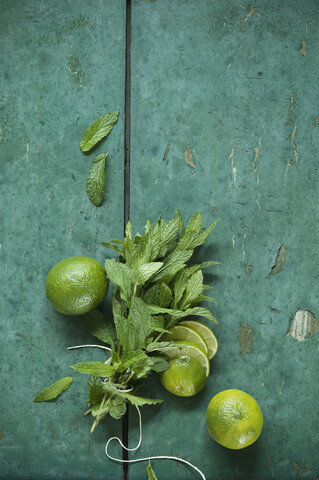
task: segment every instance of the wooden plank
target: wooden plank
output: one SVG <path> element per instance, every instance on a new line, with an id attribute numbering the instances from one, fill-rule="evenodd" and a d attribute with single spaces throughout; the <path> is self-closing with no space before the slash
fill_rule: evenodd
<path id="1" fill-rule="evenodd" d="M 108 462 L 104 454 L 104 446 L 109 435 L 121 435 L 121 422 L 109 421 L 106 429 L 102 424 L 90 436 L 91 418 L 81 416 L 87 408 L 86 377 L 75 373 L 73 385 L 57 401 L 46 404 L 32 404 L 33 399 L 38 392 L 58 379 L 73 374 L 69 365 L 90 359 L 103 360 L 105 354 L 88 351 L 67 351 L 67 346 L 92 343 L 93 337 L 85 332 L 78 319 L 65 317 L 55 312 L 45 297 L 44 282 L 48 270 L 58 261 L 68 256 L 81 255 L 93 257 L 103 264 L 108 253 L 98 242 L 123 235 L 124 84 L 125 0 L 93 1 L 18 1 L 4 0 L 1 7 L 0 29 L 1 41 L 1 185 L 1 293 L 2 381 L 6 391 L 1 400 L 1 446 L 0 477 L 8 479 L 25 478 L 100 478 L 117 479 L 121 477 L 122 465 Z M 108 139 L 87 155 L 80 152 L 79 145 L 84 131 L 99 116 L 115 109 L 120 109 L 119 121 Z M 103 203 L 98 209 L 90 203 L 86 194 L 86 181 L 93 158 L 106 149 L 109 153 L 106 168 L 106 190 Z"/>
<path id="2" fill-rule="evenodd" d="M 154 222 L 160 214 L 166 220 L 173 218 L 175 206 L 186 219 L 197 210 L 202 212 L 206 226 L 216 219 L 221 218 L 208 243 L 196 256 L 196 260 L 218 260 L 222 265 L 207 270 L 206 282 L 214 286 L 214 296 L 219 304 L 212 309 L 220 324 L 214 330 L 220 346 L 204 391 L 190 400 L 173 397 L 164 390 L 155 376 L 143 394 L 165 399 L 164 406 L 143 408 L 143 447 L 130 458 L 158 455 L 175 455 L 183 457 L 203 470 L 207 478 L 242 479 L 294 478 L 303 471 L 313 478 L 318 470 L 317 336 L 296 339 L 288 333 L 293 317 L 304 325 L 310 311 L 318 320 L 319 308 L 316 291 L 318 254 L 318 189 L 317 76 L 319 59 L 316 47 L 318 40 L 318 2 L 279 2 L 260 1 L 252 6 L 236 1 L 229 3 L 207 0 L 199 2 L 143 1 L 133 2 L 132 22 L 131 213 L 134 231 L 142 230 L 147 218 Z M 205 410 L 213 395 L 228 388 L 242 389 L 256 398 L 264 414 L 264 428 L 260 439 L 252 446 L 241 451 L 231 451 L 220 446 L 210 438 L 205 426 Z M 154 469 L 159 478 L 197 478 L 196 474 L 187 467 L 167 461 L 154 461 Z M 131 414 L 130 446 L 136 445 L 138 438 L 137 415 Z M 146 463 L 130 466 L 130 480 L 143 478 Z M 243 323 L 251 329 L 251 346 L 244 342 Z"/>

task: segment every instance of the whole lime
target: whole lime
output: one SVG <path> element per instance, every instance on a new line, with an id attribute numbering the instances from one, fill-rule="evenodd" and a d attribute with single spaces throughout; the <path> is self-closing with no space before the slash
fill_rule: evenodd
<path id="1" fill-rule="evenodd" d="M 182 397 L 190 397 L 200 392 L 204 388 L 206 381 L 206 374 L 204 369 L 199 362 L 190 356 L 186 355 L 169 360 L 169 368 L 166 370 L 160 373 L 160 380 L 162 384 L 169 392 Z"/>
<path id="2" fill-rule="evenodd" d="M 46 295 L 52 305 L 58 312 L 69 315 L 80 315 L 88 312 L 94 309 L 101 303 L 108 291 L 108 279 L 104 268 L 95 260 L 89 257 L 79 256 L 65 258 L 53 266 L 47 275 L 45 283 Z"/>
<path id="3" fill-rule="evenodd" d="M 232 449 L 241 449 L 250 445 L 256 441 L 262 431 L 263 421 L 263 416 L 260 408 L 256 400 L 248 394 L 240 390 L 230 389 L 221 392 L 213 397 L 208 406 L 206 413 L 206 424 L 208 431 L 214 440 L 225 447 Z"/>

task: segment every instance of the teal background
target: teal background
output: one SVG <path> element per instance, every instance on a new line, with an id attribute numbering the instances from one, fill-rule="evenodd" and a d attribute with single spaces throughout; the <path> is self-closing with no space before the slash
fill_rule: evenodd
<path id="1" fill-rule="evenodd" d="M 214 286 L 213 294 L 218 303 L 212 310 L 220 324 L 214 328 L 220 349 L 211 363 L 212 372 L 203 391 L 194 398 L 182 399 L 168 395 L 154 375 L 140 393 L 165 399 L 163 406 L 143 407 L 143 445 L 132 457 L 178 454 L 201 469 L 208 480 L 318 479 L 319 475 L 318 436 L 318 334 L 300 341 L 286 334 L 297 310 L 309 310 L 318 318 L 318 125 L 313 124 L 319 113 L 318 90 L 319 2 L 257 1 L 253 3 L 183 0 L 132 1 L 131 162 L 130 218 L 135 231 L 142 230 L 147 218 L 154 222 L 160 214 L 168 221 L 177 207 L 185 219 L 200 209 L 206 226 L 220 218 L 206 245 L 196 253 L 195 260 L 219 260 L 221 265 L 207 269 L 205 281 Z M 88 254 L 102 263 L 108 252 L 97 242 L 123 236 L 124 187 L 123 182 L 125 62 L 125 2 L 121 0 L 89 1 L 2 1 L 0 21 L 1 49 L 0 140 L 1 162 L 1 227 L 0 231 L 1 305 L 1 376 L 4 394 L 1 401 L 0 479 L 123 479 L 122 466 L 106 459 L 103 448 L 108 437 L 121 434 L 121 422 L 108 419 L 89 435 L 91 419 L 81 417 L 86 408 L 85 382 L 79 373 L 70 389 L 54 403 L 37 405 L 31 402 L 37 392 L 59 378 L 70 375 L 69 365 L 89 358 L 103 359 L 103 352 L 67 351 L 67 346 L 93 342 L 75 319 L 58 315 L 45 300 L 44 281 L 48 269 L 63 257 Z M 240 388 L 255 397 L 264 413 L 264 429 L 257 443 L 241 451 L 230 451 L 213 442 L 205 428 L 205 411 L 212 396 L 227 388 Z M 89 156 L 80 152 L 79 143 L 87 126 L 103 113 L 119 108 L 120 119 L 109 137 Z M 93 157 L 109 150 L 106 171 L 107 185 L 103 205 L 95 209 L 86 198 L 85 182 Z M 158 479 L 199 479 L 195 471 L 174 461 L 152 461 Z M 237 330 L 242 321 L 253 331 L 251 351 L 243 354 Z M 138 440 L 137 414 L 130 408 L 129 447 L 134 447 Z M 284 269 L 269 277 L 281 245 L 287 247 Z M 129 466 L 129 480 L 145 478 L 146 462 Z M 188 142 L 196 168 L 186 164 L 184 155 Z M 119 448 L 111 446 L 111 454 L 121 455 Z M 307 49 L 300 52 L 302 39 Z M 108 299 L 102 308 L 109 310 Z"/>

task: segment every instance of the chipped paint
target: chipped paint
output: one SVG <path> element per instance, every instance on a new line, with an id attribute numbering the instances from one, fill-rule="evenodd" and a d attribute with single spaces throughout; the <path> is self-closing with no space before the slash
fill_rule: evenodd
<path id="1" fill-rule="evenodd" d="M 252 351 L 252 345 L 254 336 L 254 332 L 250 326 L 243 322 L 239 322 L 238 329 L 238 340 L 240 345 L 241 351 L 241 355 L 243 355 Z"/>
<path id="2" fill-rule="evenodd" d="M 318 125 L 319 123 L 319 115 L 318 115 L 313 123 L 314 125 Z"/>
<path id="3" fill-rule="evenodd" d="M 68 55 L 67 58 L 69 73 L 71 80 L 75 83 L 82 85 L 84 79 L 86 75 L 86 73 L 83 67 L 83 65 L 84 59 L 82 58 L 76 57 L 72 55 Z"/>
<path id="4" fill-rule="evenodd" d="M 302 39 L 301 42 L 300 49 L 300 53 L 304 56 L 306 56 L 307 52 L 307 44 L 305 39 Z"/>
<path id="5" fill-rule="evenodd" d="M 298 310 L 295 315 L 290 321 L 290 326 L 286 336 L 291 336 L 297 340 L 302 341 L 306 340 L 306 338 L 310 338 L 316 334 L 319 330 L 319 322 L 313 313 L 307 310 Z"/>
<path id="6" fill-rule="evenodd" d="M 228 160 L 230 160 L 231 165 L 232 175 L 233 180 L 229 187 L 230 188 L 233 186 L 238 189 L 237 180 L 237 169 L 234 162 L 234 149 L 232 149 L 230 154 Z"/>
<path id="7" fill-rule="evenodd" d="M 186 164 L 190 166 L 192 168 L 196 168 L 196 166 L 193 160 L 193 158 L 189 144 L 189 142 L 187 142 L 187 147 L 185 151 L 184 152 L 184 156 Z"/>
<path id="8" fill-rule="evenodd" d="M 278 273 L 285 269 L 287 247 L 283 245 L 278 249 L 277 255 L 274 266 L 272 267 L 270 272 L 267 277 L 269 277 Z"/>
<path id="9" fill-rule="evenodd" d="M 0 431 L 0 440 L 4 438 L 4 436 L 3 432 Z"/>
<path id="10" fill-rule="evenodd" d="M 249 10 L 244 19 L 240 20 L 239 23 L 244 22 L 246 22 L 255 12 L 259 17 L 263 16 L 257 11 L 257 8 L 250 5 L 249 8 Z M 246 9 L 246 7 L 241 7 L 244 8 Z"/>
<path id="11" fill-rule="evenodd" d="M 311 470 L 310 466 L 307 464 L 305 464 L 302 468 L 301 466 L 298 462 L 294 461 L 292 461 L 291 464 L 296 470 L 297 471 L 297 475 L 299 476 L 308 471 Z"/>
<path id="12" fill-rule="evenodd" d="M 248 263 L 245 266 L 245 274 L 246 272 L 247 276 L 250 276 L 252 272 L 253 268 L 253 265 L 252 265 Z"/>

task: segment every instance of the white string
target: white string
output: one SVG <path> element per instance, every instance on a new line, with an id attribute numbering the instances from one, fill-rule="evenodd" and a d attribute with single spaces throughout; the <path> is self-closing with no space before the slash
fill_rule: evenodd
<path id="1" fill-rule="evenodd" d="M 109 348 L 104 346 L 98 345 L 80 345 L 76 346 L 68 347 L 67 346 L 68 350 L 80 348 L 93 347 L 103 349 L 111 352 L 112 350 Z"/>
<path id="2" fill-rule="evenodd" d="M 108 448 L 111 441 L 116 440 L 118 441 L 122 448 L 128 451 L 133 451 L 137 450 L 140 446 L 142 442 L 142 422 L 140 410 L 136 404 L 135 406 L 139 416 L 139 433 L 140 437 L 137 446 L 133 448 L 129 448 L 123 445 L 122 441 L 117 437 L 111 437 L 107 442 L 105 448 L 105 453 L 108 458 L 117 462 L 124 463 L 134 463 L 159 459 L 163 459 L 174 460 L 186 464 L 190 466 L 198 472 L 203 480 L 206 480 L 206 478 L 202 472 L 195 466 L 189 462 L 181 458 L 173 456 L 155 456 L 136 459 L 128 460 L 119 459 L 111 456 L 108 452 Z"/>

